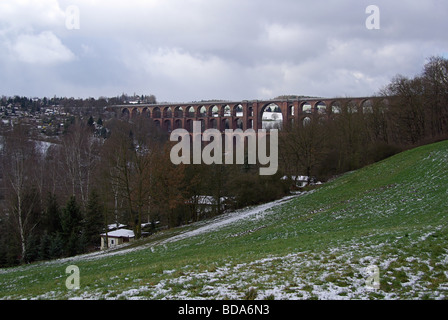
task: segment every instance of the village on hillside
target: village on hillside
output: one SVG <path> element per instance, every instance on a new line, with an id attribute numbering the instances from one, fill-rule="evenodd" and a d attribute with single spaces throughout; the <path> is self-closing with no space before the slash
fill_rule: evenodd
<path id="1" fill-rule="evenodd" d="M 33 98 L 15 96 L 11 97 L 2 96 L 0 99 L 0 132 L 4 132 L 9 130 L 19 123 L 28 127 L 30 131 L 30 135 L 35 139 L 42 140 L 51 140 L 63 134 L 69 125 L 74 123 L 76 118 L 86 119 L 87 122 L 91 118 L 91 124 L 95 126 L 95 129 L 100 135 L 103 128 L 102 121 L 115 116 L 104 108 L 111 104 L 127 104 L 156 103 L 156 98 L 152 95 L 131 95 L 123 94 L 120 96 L 109 98 L 106 97 L 81 99 L 69 98 L 47 98 L 31 97 Z"/>

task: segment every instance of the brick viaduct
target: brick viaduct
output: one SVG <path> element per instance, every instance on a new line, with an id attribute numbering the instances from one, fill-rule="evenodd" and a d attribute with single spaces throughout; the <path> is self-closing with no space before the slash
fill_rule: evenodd
<path id="1" fill-rule="evenodd" d="M 182 128 L 191 132 L 193 127 L 193 121 L 201 121 L 203 130 L 214 128 L 223 131 L 227 129 L 240 129 L 245 130 L 251 128 L 255 130 L 262 129 L 262 116 L 265 111 L 282 112 L 282 124 L 295 122 L 303 123 L 315 116 L 327 117 L 345 112 L 371 112 L 375 101 L 384 98 L 370 97 L 359 97 L 357 98 L 301 98 L 292 100 L 256 100 L 231 102 L 227 101 L 184 103 L 142 104 L 128 105 L 116 105 L 108 107 L 109 111 L 115 112 L 117 117 L 131 119 L 141 116 L 153 120 L 155 125 L 169 132 L 175 129 Z"/>

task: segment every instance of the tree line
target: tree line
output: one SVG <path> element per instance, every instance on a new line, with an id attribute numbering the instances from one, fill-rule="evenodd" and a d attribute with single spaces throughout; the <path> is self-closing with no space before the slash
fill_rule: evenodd
<path id="1" fill-rule="evenodd" d="M 448 138 L 448 60 L 442 57 L 430 57 L 424 66 L 421 73 L 411 78 L 398 75 L 388 85 L 381 89 L 371 104 L 362 110 L 354 111 L 350 105 L 342 106 L 341 112 L 328 117 L 316 114 L 304 123 L 284 124 L 280 138 L 280 159 L 281 169 L 286 175 L 294 176 L 299 172 L 304 175 L 324 180 L 348 171 L 354 170 L 383 159 L 401 151 L 421 145 L 434 142 Z"/>
<path id="2" fill-rule="evenodd" d="M 259 165 L 174 165 L 170 160 L 171 143 L 168 135 L 142 116 L 126 122 L 116 118 L 103 121 L 108 135 L 96 135 L 91 116 L 79 116 L 65 131 L 58 142 L 45 146 L 35 142 L 25 124 L 16 125 L 12 130 L 2 133 L 0 144 L 0 265 L 4 267 L 41 260 L 70 256 L 99 249 L 101 234 L 109 224 L 124 223 L 133 229 L 137 239 L 145 232 L 154 232 L 161 228 L 170 228 L 218 215 L 225 211 L 275 200 L 289 193 L 294 183 L 281 177 L 304 175 L 324 181 L 337 175 L 383 159 L 408 148 L 448 138 L 448 60 L 438 57 L 431 57 L 421 73 L 413 78 L 398 76 L 379 92 L 378 97 L 366 112 L 352 112 L 349 107 L 343 105 L 340 113 L 326 117 L 316 114 L 306 123 L 284 124 L 279 135 L 279 171 L 274 176 L 259 176 Z M 214 199 L 213 206 L 205 211 L 202 207 L 202 195 Z M 142 223 L 149 226 L 142 230 Z"/>
<path id="3" fill-rule="evenodd" d="M 132 228 L 136 238 L 140 238 L 143 231 L 154 232 L 161 228 L 170 228 L 218 215 L 225 211 L 276 199 L 289 191 L 279 177 L 259 177 L 257 165 L 173 165 L 170 159 L 170 150 L 174 143 L 169 141 L 168 134 L 143 117 L 128 122 L 115 118 L 103 122 L 108 135 L 98 135 L 91 117 L 77 118 L 67 129 L 58 143 L 54 143 L 44 148 L 34 140 L 27 126 L 23 124 L 16 125 L 12 130 L 3 133 L 0 151 L 0 195 L 0 267 L 75 255 L 95 250 L 100 246 L 100 236 L 110 224 L 123 223 Z M 203 195 L 213 199 L 212 205 L 206 209 L 202 205 Z M 142 224 L 148 225 L 147 230 L 142 230 Z"/>

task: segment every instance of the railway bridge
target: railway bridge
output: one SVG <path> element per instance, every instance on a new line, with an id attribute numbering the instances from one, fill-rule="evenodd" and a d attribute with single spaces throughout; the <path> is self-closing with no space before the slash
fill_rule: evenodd
<path id="1" fill-rule="evenodd" d="M 257 131 L 262 128 L 264 112 L 270 112 L 278 114 L 282 124 L 293 123 L 304 123 L 314 117 L 329 117 L 346 112 L 356 112 L 367 113 L 372 112 L 375 101 L 385 98 L 377 97 L 357 97 L 355 98 L 308 98 L 265 100 L 223 101 L 216 101 L 181 103 L 139 104 L 114 105 L 106 108 L 110 111 L 115 112 L 116 117 L 131 120 L 137 117 L 144 117 L 154 122 L 155 126 L 160 127 L 169 132 L 180 127 L 192 133 L 194 121 L 201 121 L 201 130 L 212 129 L 217 129 L 221 131 L 228 129 L 253 129 Z"/>

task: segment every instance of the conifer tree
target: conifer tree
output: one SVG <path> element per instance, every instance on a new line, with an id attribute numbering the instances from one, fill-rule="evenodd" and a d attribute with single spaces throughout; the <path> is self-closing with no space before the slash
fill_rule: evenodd
<path id="1" fill-rule="evenodd" d="M 104 223 L 103 212 L 104 208 L 100 202 L 99 194 L 94 190 L 90 194 L 86 209 L 86 214 L 84 224 L 84 235 L 88 245 L 99 245 L 100 235 L 104 228 Z"/>
<path id="2" fill-rule="evenodd" d="M 62 231 L 61 218 L 61 211 L 55 194 L 49 193 L 47 197 L 46 209 L 43 216 L 42 223 L 46 232 L 50 235 L 54 234 Z"/>
<path id="3" fill-rule="evenodd" d="M 78 239 L 81 235 L 82 223 L 82 216 L 80 207 L 77 202 L 75 197 L 71 196 L 62 212 L 62 235 L 65 241 L 65 248 L 66 254 L 70 256 L 79 253 L 78 246 Z"/>

